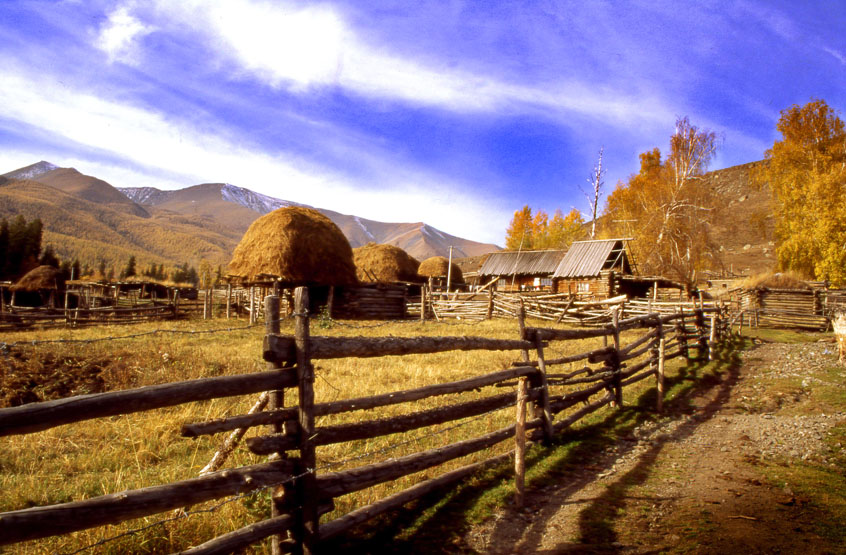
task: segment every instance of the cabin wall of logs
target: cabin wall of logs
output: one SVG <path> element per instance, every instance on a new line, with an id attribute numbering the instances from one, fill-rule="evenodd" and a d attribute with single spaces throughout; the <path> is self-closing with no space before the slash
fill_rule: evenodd
<path id="1" fill-rule="evenodd" d="M 296 401 L 292 407 L 278 404 L 246 414 L 181 425 L 184 438 L 229 432 L 227 442 L 252 427 L 263 427 L 267 433 L 246 439 L 246 447 L 255 454 L 271 456 L 267 462 L 208 473 L 188 480 L 58 504 L 14 510 L 0 514 L 0 546 L 167 512 L 220 498 L 257 490 L 273 490 L 271 517 L 195 546 L 183 553 L 229 553 L 271 537 L 274 553 L 293 551 L 315 554 L 322 543 L 375 517 L 459 481 L 482 469 L 513 464 L 516 501 L 522 503 L 527 441 L 549 442 L 580 420 L 606 406 L 624 407 L 626 389 L 643 380 L 654 380 L 656 411 L 662 411 L 665 362 L 678 357 L 711 358 L 727 334 L 725 314 L 717 309 L 680 310 L 625 318 L 615 309 L 611 324 L 588 329 L 528 327 L 522 307 L 517 312 L 518 333 L 514 339 L 458 336 L 436 337 L 322 337 L 310 335 L 308 289 L 298 288 L 294 295 L 295 334 L 283 336 L 279 330 L 280 299 L 271 295 L 265 299 L 267 327 L 262 356 L 269 366 L 265 372 L 208 378 L 32 404 L 0 410 L 0 435 L 28 434 L 60 425 L 227 396 L 257 394 Z M 430 354 L 458 350 L 511 351 L 514 361 L 508 369 L 468 369 L 466 379 L 353 399 L 319 399 L 314 396 L 315 360 L 355 358 Z M 383 460 L 363 465 L 353 456 L 337 471 L 318 458 L 318 446 L 389 436 L 403 444 L 402 432 L 425 429 L 451 422 L 451 430 L 437 447 Z M 331 511 L 338 497 L 425 470 L 427 476 L 413 486 L 321 523 L 320 516 Z M 472 432 L 455 423 L 499 412 L 511 424 L 485 432 Z M 555 358 L 544 355 L 552 344 L 586 339 L 597 343 L 581 353 Z M 363 410 L 361 417 L 342 425 L 318 425 L 317 417 Z M 379 408 L 398 405 L 408 407 L 400 416 L 380 417 Z M 437 408 L 417 409 L 414 402 L 437 396 L 442 399 Z M 469 456 L 462 466 L 446 471 L 437 469 L 442 463 Z"/>

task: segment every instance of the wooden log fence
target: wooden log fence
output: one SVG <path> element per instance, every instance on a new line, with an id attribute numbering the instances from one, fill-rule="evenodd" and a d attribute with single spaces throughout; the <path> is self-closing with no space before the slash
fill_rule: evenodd
<path id="1" fill-rule="evenodd" d="M 269 369 L 255 374 L 210 378 L 65 399 L 0 410 L 0 435 L 26 434 L 64 424 L 214 398 L 270 391 L 288 391 L 297 401 L 289 407 L 276 404 L 264 411 L 260 402 L 247 414 L 182 425 L 182 436 L 191 437 L 269 425 L 267 432 L 250 438 L 244 444 L 256 455 L 283 455 L 270 462 L 206 474 L 199 478 L 53 505 L 15 510 L 0 514 L 0 545 L 121 522 L 231 495 L 285 485 L 285 497 L 274 501 L 272 517 L 197 545 L 187 553 L 226 553 L 275 536 L 273 551 L 314 553 L 323 542 L 375 517 L 467 477 L 482 468 L 513 461 L 518 502 L 522 493 L 525 441 L 547 441 L 608 404 L 623 407 L 625 388 L 644 379 L 655 378 L 658 391 L 656 410 L 662 409 L 663 375 L 666 361 L 682 355 L 689 345 L 704 359 L 725 338 L 724 310 L 698 307 L 692 315 L 679 312 L 642 314 L 624 318 L 622 308 L 615 310 L 610 322 L 594 328 L 565 329 L 528 326 L 518 303 L 520 337 L 512 340 L 477 337 L 322 337 L 310 335 L 307 290 L 300 288 L 295 293 L 295 335 L 285 336 L 269 325 L 262 352 Z M 454 381 L 360 398 L 324 401 L 314 398 L 315 361 L 338 358 L 419 355 L 459 350 L 510 351 L 522 358 L 509 368 Z M 458 440 L 357 467 L 353 456 L 337 471 L 338 461 L 320 461 L 317 446 L 380 438 L 450 424 Z M 333 508 L 335 498 L 470 456 L 475 459 L 454 470 L 428 472 L 431 477 L 397 493 L 323 523 L 318 518 Z M 559 342 L 591 338 L 604 341 L 602 346 L 573 355 L 547 358 L 545 352 Z M 496 414 L 514 423 L 475 436 L 462 425 Z M 316 417 L 359 411 L 362 415 L 349 423 L 318 425 Z M 412 407 L 400 416 L 379 417 L 378 408 L 403 404 Z M 439 397 L 437 407 L 415 410 L 413 403 Z M 622 331 L 641 330 L 624 345 Z M 706 315 L 710 325 L 687 327 Z M 278 304 L 271 297 L 263 303 L 274 310 Z"/>

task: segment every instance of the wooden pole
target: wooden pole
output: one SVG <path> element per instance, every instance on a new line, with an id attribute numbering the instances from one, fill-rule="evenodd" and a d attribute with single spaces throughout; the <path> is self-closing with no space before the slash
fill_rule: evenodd
<path id="1" fill-rule="evenodd" d="M 716 335 L 717 317 L 714 313 L 711 315 L 710 332 L 708 346 L 708 360 L 710 361 L 714 360 L 715 343 Z"/>
<path id="2" fill-rule="evenodd" d="M 307 287 L 298 287 L 295 291 L 295 337 L 298 381 L 300 438 L 300 456 L 301 472 L 306 473 L 298 481 L 298 505 L 302 507 L 302 527 L 297 531 L 304 555 L 315 553 L 316 543 L 319 537 L 318 520 L 318 494 L 315 469 L 316 463 L 315 448 L 310 439 L 314 433 L 314 369 L 311 363 L 309 348 L 309 296 Z"/>
<path id="3" fill-rule="evenodd" d="M 327 309 L 328 317 L 331 319 L 333 316 L 334 294 L 335 290 L 334 285 L 330 285 L 328 292 Z"/>
<path id="4" fill-rule="evenodd" d="M 426 284 L 424 283 L 421 287 L 421 312 L 420 316 L 421 322 L 425 322 L 426 318 Z"/>
<path id="5" fill-rule="evenodd" d="M 231 305 L 232 287 L 231 283 L 227 284 L 226 303 L 226 319 L 229 320 L 231 316 Z"/>
<path id="6" fill-rule="evenodd" d="M 528 393 L 528 381 L 526 377 L 522 377 L 518 380 L 517 401 L 517 405 L 515 439 L 515 495 L 514 499 L 515 505 L 519 508 L 523 506 L 525 493 L 525 462 L 526 440 L 526 408 Z"/>
<path id="7" fill-rule="evenodd" d="M 666 341 L 662 333 L 659 340 L 658 361 L 658 365 L 656 377 L 657 381 L 657 393 L 656 408 L 659 413 L 663 412 L 664 390 L 665 366 L 665 343 Z"/>
<path id="8" fill-rule="evenodd" d="M 554 432 L 552 423 L 553 417 L 550 409 L 549 390 L 547 380 L 547 374 L 541 338 L 535 336 L 535 342 L 538 360 L 538 373 L 531 376 L 532 384 L 533 388 L 540 388 L 541 392 L 541 397 L 536 406 L 536 414 L 542 419 L 543 423 L 544 443 L 550 443 Z"/>
<path id="9" fill-rule="evenodd" d="M 615 404 L 618 408 L 622 408 L 623 404 L 622 385 L 620 375 L 620 365 L 619 361 L 620 355 L 620 331 L 619 327 L 620 309 L 616 308 L 612 310 L 612 324 L 614 329 L 613 333 L 614 349 L 614 356 L 610 362 L 613 368 L 615 374 L 614 381 L 614 386 Z"/>
<path id="10" fill-rule="evenodd" d="M 489 294 L 486 318 L 488 320 L 492 319 L 494 307 L 494 292 L 493 288 L 489 289 Z"/>
<path id="11" fill-rule="evenodd" d="M 265 300 L 265 331 L 267 335 L 279 334 L 281 329 L 279 320 L 280 306 L 280 299 L 278 295 L 270 295 Z M 271 503 L 271 518 L 280 517 L 285 512 L 286 495 L 283 487 L 282 491 L 277 490 L 273 492 Z M 270 391 L 268 398 L 269 410 L 276 410 L 284 408 L 284 389 Z M 274 535 L 271 539 L 271 550 L 273 555 L 280 555 L 283 551 L 281 547 L 286 538 L 280 535 Z M 275 422 L 271 427 L 271 433 L 279 434 L 284 432 L 284 424 Z M 279 369 L 279 365 L 273 362 L 267 362 L 268 370 Z M 285 453 L 279 453 L 280 458 L 285 458 Z"/>

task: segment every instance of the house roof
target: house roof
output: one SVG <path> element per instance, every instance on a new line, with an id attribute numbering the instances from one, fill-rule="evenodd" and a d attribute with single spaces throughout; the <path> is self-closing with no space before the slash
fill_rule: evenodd
<path id="1" fill-rule="evenodd" d="M 596 277 L 603 270 L 621 266 L 630 272 L 630 266 L 623 239 L 579 241 L 573 243 L 556 269 L 552 277 L 561 278 Z"/>
<path id="2" fill-rule="evenodd" d="M 539 250 L 537 251 L 502 251 L 491 253 L 487 258 L 479 270 L 479 275 L 483 277 L 525 275 L 537 276 L 542 274 L 551 276 L 564 256 L 565 250 Z"/>

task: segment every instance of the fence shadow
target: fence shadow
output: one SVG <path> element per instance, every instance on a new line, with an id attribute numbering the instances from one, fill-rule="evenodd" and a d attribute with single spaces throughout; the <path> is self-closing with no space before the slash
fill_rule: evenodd
<path id="1" fill-rule="evenodd" d="M 577 543 L 556 545 L 555 552 L 604 553 L 615 552 L 614 522 L 626 499 L 625 492 L 645 481 L 656 459 L 667 443 L 681 440 L 691 435 L 725 403 L 738 378 L 741 342 L 735 340 L 718 349 L 715 361 L 709 364 L 691 360 L 665 381 L 666 390 L 673 393 L 665 405 L 664 414 L 677 416 L 698 411 L 699 416 L 686 422 L 669 435 L 661 436 L 639 459 L 634 468 L 622 475 L 601 496 L 591 500 L 578 516 L 579 539 Z M 452 553 L 473 551 L 461 540 L 473 525 L 465 516 L 475 507 L 484 503 L 491 490 L 502 484 L 513 480 L 513 469 L 508 464 L 468 480 L 447 493 L 436 492 L 358 528 L 355 532 L 323 544 L 327 551 L 341 550 L 352 553 Z M 644 422 L 655 419 L 656 389 L 651 387 L 629 405 L 606 416 L 602 421 L 589 424 L 559 437 L 548 447 L 536 445 L 527 456 L 527 468 L 533 470 L 527 494 L 550 485 L 563 506 L 572 495 L 610 469 L 619 457 L 627 455 L 634 449 L 636 442 L 619 442 L 620 438 L 629 437 Z M 540 543 L 549 520 L 555 512 L 554 506 L 533 515 L 518 546 L 505 525 L 495 527 L 490 538 L 490 546 L 502 546 L 502 552 L 532 551 Z M 517 511 L 510 502 L 511 488 L 496 503 L 508 506 L 503 523 L 515 518 Z M 625 446 L 618 450 L 616 456 L 597 457 L 597 453 L 620 443 Z M 714 397 L 703 407 L 696 409 L 696 401 L 710 394 Z"/>

